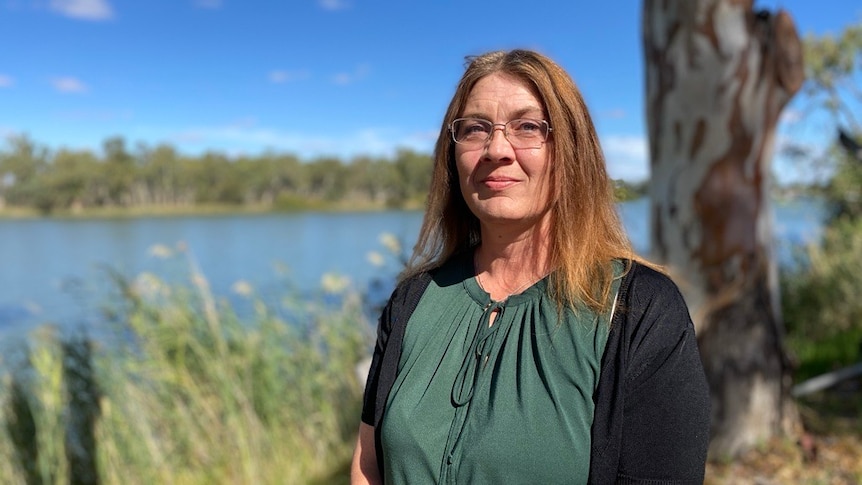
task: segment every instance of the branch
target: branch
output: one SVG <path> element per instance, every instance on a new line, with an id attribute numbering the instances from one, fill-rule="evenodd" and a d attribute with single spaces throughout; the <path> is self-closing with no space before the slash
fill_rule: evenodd
<path id="1" fill-rule="evenodd" d="M 862 145 L 854 139 L 846 132 L 841 128 L 839 128 L 839 142 L 856 161 L 862 162 Z"/>
<path id="2" fill-rule="evenodd" d="M 862 362 L 850 366 L 809 379 L 793 387 L 792 394 L 794 397 L 798 397 L 825 389 L 831 387 L 839 382 L 862 374 Z"/>

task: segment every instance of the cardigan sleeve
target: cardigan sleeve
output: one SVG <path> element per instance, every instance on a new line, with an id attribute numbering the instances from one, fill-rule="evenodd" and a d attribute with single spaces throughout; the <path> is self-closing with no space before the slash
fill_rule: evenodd
<path id="1" fill-rule="evenodd" d="M 676 285 L 665 275 L 643 266 L 637 266 L 623 303 L 625 322 L 622 346 L 626 356 L 626 362 L 622 385 L 624 389 L 623 416 L 617 483 L 703 483 L 707 455 L 710 421 L 710 395 L 697 344 L 694 328 L 685 302 Z"/>
<path id="2" fill-rule="evenodd" d="M 396 377 L 401 351 L 401 345 L 408 321 L 431 280 L 430 273 L 425 272 L 408 279 L 397 285 L 381 314 L 378 322 L 377 337 L 364 393 L 361 421 L 374 427 L 376 456 L 380 477 L 384 475 L 384 456 L 382 448 L 380 424 L 383 418 L 387 398 Z"/>
<path id="3" fill-rule="evenodd" d="M 407 279 L 396 286 L 378 320 L 377 336 L 363 398 L 362 422 L 376 427 L 381 420 L 388 395 L 395 378 L 406 324 L 431 280 L 431 275 L 426 272 Z"/>
<path id="4" fill-rule="evenodd" d="M 393 301 L 395 295 L 394 291 L 378 318 L 377 334 L 368 375 L 365 385 L 361 418 L 362 422 L 369 425 L 374 426 L 375 424 L 376 400 L 377 392 L 380 382 L 381 367 L 384 353 L 385 353 L 391 330 L 391 316 Z"/>

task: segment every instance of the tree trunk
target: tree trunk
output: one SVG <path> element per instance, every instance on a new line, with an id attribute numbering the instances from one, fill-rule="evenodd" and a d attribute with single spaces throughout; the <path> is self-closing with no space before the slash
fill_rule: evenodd
<path id="1" fill-rule="evenodd" d="M 651 246 L 655 260 L 668 266 L 690 306 L 712 395 L 712 432 L 710 458 L 731 457 L 785 430 L 796 422 L 790 397 L 789 367 L 785 352 L 768 190 L 775 129 L 780 111 L 803 82 L 802 47 L 791 17 L 786 13 L 753 12 L 753 0 L 644 0 L 643 26 L 651 168 Z"/>

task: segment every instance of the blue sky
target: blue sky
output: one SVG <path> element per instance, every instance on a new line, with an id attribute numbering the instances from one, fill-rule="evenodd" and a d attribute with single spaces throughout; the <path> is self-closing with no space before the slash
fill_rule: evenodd
<path id="1" fill-rule="evenodd" d="M 592 110 L 613 177 L 635 180 L 647 177 L 645 126 L 643 118 L 643 68 L 640 37 L 640 2 L 590 1 L 530 2 L 502 0 L 486 2 L 438 1 L 289 0 L 285 1 L 224 0 L 0 0 L 0 136 L 24 134 L 47 147 L 99 150 L 104 139 L 122 135 L 129 145 L 167 143 L 192 156 L 211 149 L 231 155 L 272 151 L 293 153 L 305 159 L 331 154 L 346 160 L 358 155 L 389 156 L 400 146 L 430 153 L 444 111 L 463 68 L 464 56 L 494 49 L 534 48 L 562 63 L 581 88 Z M 790 11 L 801 34 L 835 32 L 862 19 L 862 4 L 856 0 L 755 1 L 757 7 Z M 792 133 L 792 115 L 781 130 Z"/>

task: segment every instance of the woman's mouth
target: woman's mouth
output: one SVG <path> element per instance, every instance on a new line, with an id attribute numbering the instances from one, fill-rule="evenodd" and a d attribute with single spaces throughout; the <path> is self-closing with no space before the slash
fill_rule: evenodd
<path id="1" fill-rule="evenodd" d="M 517 183 L 519 180 L 509 177 L 494 176 L 490 177 L 486 177 L 480 182 L 487 187 L 492 190 L 502 190 L 507 188 Z"/>

